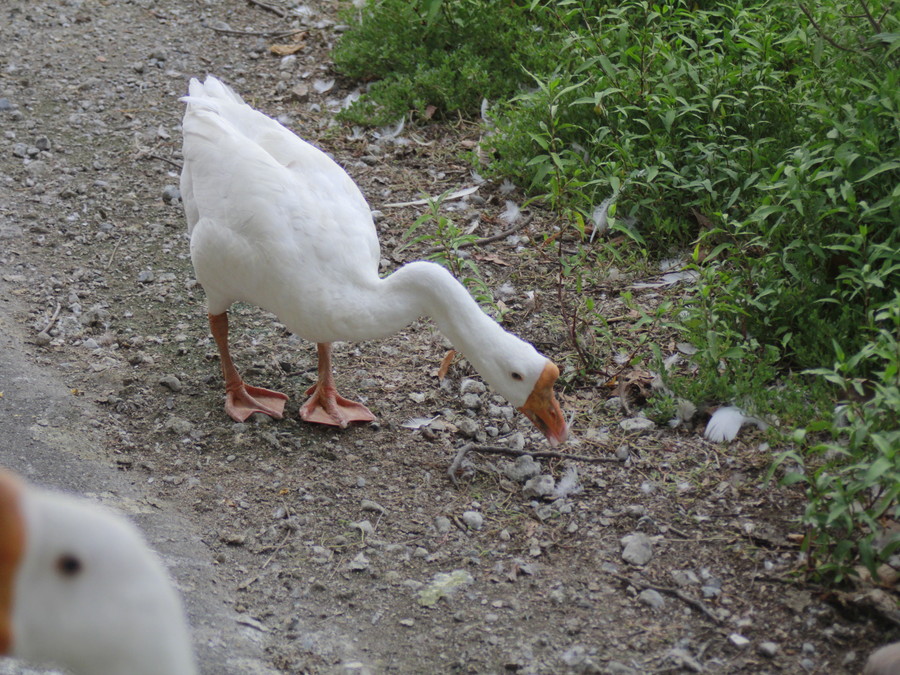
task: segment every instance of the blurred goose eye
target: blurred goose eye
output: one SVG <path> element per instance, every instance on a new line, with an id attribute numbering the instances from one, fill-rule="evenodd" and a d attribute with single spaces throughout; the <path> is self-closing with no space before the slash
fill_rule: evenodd
<path id="1" fill-rule="evenodd" d="M 56 565 L 57 571 L 63 576 L 68 577 L 72 577 L 78 574 L 82 568 L 82 564 L 79 558 L 71 554 L 63 554 L 58 558 Z"/>
<path id="2" fill-rule="evenodd" d="M 523 380 L 523 376 L 519 373 L 517 372 L 513 372 L 512 371 L 511 376 L 514 380 L 521 381 Z"/>

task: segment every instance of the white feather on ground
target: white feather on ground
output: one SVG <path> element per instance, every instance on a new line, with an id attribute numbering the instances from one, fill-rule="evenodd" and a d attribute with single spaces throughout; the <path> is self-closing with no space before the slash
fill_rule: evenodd
<path id="1" fill-rule="evenodd" d="M 704 437 L 713 442 L 731 441 L 735 439 L 741 427 L 747 423 L 754 423 L 759 429 L 764 431 L 768 428 L 768 424 L 757 418 L 745 415 L 739 408 L 732 406 L 720 407 L 711 417 L 704 432 Z"/>
<path id="2" fill-rule="evenodd" d="M 583 486 L 580 484 L 577 470 L 575 466 L 570 466 L 554 488 L 553 497 L 556 499 L 563 499 L 573 494 L 577 494 L 583 491 Z"/>
<path id="3" fill-rule="evenodd" d="M 515 202 L 511 200 L 505 200 L 505 209 L 499 216 L 500 219 L 509 224 L 514 224 L 521 216 L 521 210 Z"/>

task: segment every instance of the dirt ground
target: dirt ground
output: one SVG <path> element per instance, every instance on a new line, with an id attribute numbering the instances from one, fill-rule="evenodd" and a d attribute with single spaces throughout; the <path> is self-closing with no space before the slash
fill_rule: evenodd
<path id="1" fill-rule="evenodd" d="M 466 154 L 480 130 L 468 124 L 403 129 L 396 138 L 333 124 L 333 111 L 360 84 L 333 79 L 328 51 L 341 31 L 334 2 L 288 3 L 286 19 L 258 3 L 235 0 L 5 0 L 0 14 L 0 278 L 27 339 L 27 359 L 54 372 L 88 412 L 80 419 L 54 420 L 35 409 L 33 419 L 103 438 L 98 457 L 174 514 L 195 522 L 219 593 L 257 634 L 272 668 L 285 673 L 312 672 L 569 672 L 854 673 L 872 647 L 893 637 L 870 620 L 837 612 L 824 593 L 794 580 L 799 558 L 796 517 L 804 508 L 798 493 L 763 483 L 771 451 L 752 428 L 731 445 L 708 444 L 695 429 L 625 430 L 619 423 L 629 417 L 598 382 L 576 381 L 560 395 L 563 408 L 574 415 L 573 437 L 561 451 L 611 462 L 537 458 L 542 473 L 559 480 L 574 466 L 582 489 L 559 497 L 524 488 L 506 456 L 473 452 L 454 486 L 446 472 L 461 446 L 473 442 L 540 452 L 551 449 L 526 419 L 484 388 L 462 363 L 441 384 L 435 374 L 448 345 L 427 320 L 383 341 L 335 345 L 335 369 L 343 395 L 362 400 L 377 414 L 379 422 L 342 431 L 309 427 L 294 415 L 235 424 L 225 415 L 216 349 L 208 333 L 203 292 L 194 280 L 179 195 L 181 102 L 189 78 L 215 73 L 257 107 L 333 154 L 362 188 L 378 216 L 385 274 L 423 250 L 397 251 L 404 231 L 425 208 L 387 206 L 474 185 Z M 561 363 L 568 350 L 543 257 L 523 238 L 550 218 L 537 212 L 517 241 L 506 239 L 480 249 L 479 264 L 509 308 L 506 326 Z M 315 348 L 290 336 L 274 316 L 240 305 L 231 311 L 234 358 L 249 382 L 287 392 L 294 414 L 315 374 Z M 505 196 L 488 181 L 451 216 L 478 220 L 482 237 L 501 230 Z M 663 290 L 630 288 L 635 279 L 624 277 L 595 293 L 611 316 L 627 316 L 622 288 L 650 307 Z M 296 53 L 284 59 L 267 48 L 294 38 L 260 36 L 301 26 Z M 435 578 L 454 591 L 435 595 Z"/>

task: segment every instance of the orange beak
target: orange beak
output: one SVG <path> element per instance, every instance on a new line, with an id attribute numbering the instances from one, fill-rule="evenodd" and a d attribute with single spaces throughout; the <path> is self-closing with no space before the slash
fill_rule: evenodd
<path id="1" fill-rule="evenodd" d="M 525 403 L 519 410 L 545 435 L 551 446 L 555 448 L 567 438 L 568 429 L 559 404 L 554 395 L 553 386 L 559 375 L 558 367 L 549 360 Z"/>
<path id="2" fill-rule="evenodd" d="M 20 507 L 23 487 L 17 477 L 5 471 L 0 471 L 0 654 L 9 654 L 12 647 L 13 638 L 12 631 L 13 594 L 16 572 L 24 551 L 25 543 L 24 520 Z"/>

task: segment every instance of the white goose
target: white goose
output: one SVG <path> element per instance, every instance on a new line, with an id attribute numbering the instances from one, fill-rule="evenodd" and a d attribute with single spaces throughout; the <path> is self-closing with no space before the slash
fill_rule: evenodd
<path id="1" fill-rule="evenodd" d="M 368 204 L 351 178 L 334 161 L 272 119 L 248 106 L 235 92 L 210 75 L 204 83 L 192 78 L 183 123 L 184 140 L 181 188 L 190 236 L 191 255 L 196 274 L 206 293 L 211 330 L 220 352 L 226 391 L 226 413 L 239 422 L 258 411 L 280 419 L 287 396 L 243 383 L 229 355 L 227 309 L 238 300 L 272 311 L 295 334 L 318 344 L 318 381 L 307 393 L 312 397 L 299 409 L 302 420 L 344 427 L 351 422 L 374 420 L 368 408 L 337 395 L 331 368 L 331 342 L 371 339 L 390 335 L 422 316 L 429 315 L 488 383 L 532 420 L 554 446 L 566 439 L 568 429 L 552 389 L 560 371 L 529 344 L 506 332 L 483 312 L 460 283 L 441 266 L 427 262 L 412 262 L 385 278 L 378 277 L 379 244 Z"/>
<path id="2" fill-rule="evenodd" d="M 159 559 L 149 550 L 137 530 L 123 518 L 85 500 L 32 488 L 10 473 L 0 470 L 0 654 L 33 662 L 64 667 L 79 675 L 196 675 L 196 670 L 187 626 L 181 604 Z"/>

